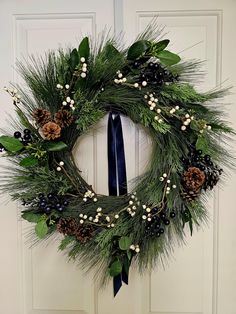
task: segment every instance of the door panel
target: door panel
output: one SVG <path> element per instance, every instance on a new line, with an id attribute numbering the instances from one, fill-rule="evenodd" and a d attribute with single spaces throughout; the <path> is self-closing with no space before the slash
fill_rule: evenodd
<path id="1" fill-rule="evenodd" d="M 182 250 L 176 247 L 174 261 L 167 263 L 165 270 L 159 269 L 149 274 L 147 286 L 148 293 L 144 296 L 147 307 L 145 313 L 165 314 L 186 313 L 221 313 L 235 313 L 236 309 L 235 298 L 235 256 L 235 243 L 234 239 L 236 234 L 233 221 L 235 217 L 235 206 L 230 186 L 235 186 L 236 179 L 234 174 L 223 189 L 216 189 L 213 196 L 209 201 L 208 208 L 210 212 L 210 218 L 208 227 L 194 234 L 192 238 L 188 236 L 187 240 L 188 246 Z M 197 58 L 196 59 L 206 60 L 204 67 L 206 74 L 204 81 L 198 82 L 197 86 L 201 90 L 212 89 L 230 76 L 229 83 L 223 85 L 235 85 L 236 79 L 235 71 L 229 65 L 235 69 L 235 62 L 228 58 L 231 50 L 235 51 L 235 41 L 231 40 L 230 29 L 235 22 L 233 17 L 236 7 L 236 1 L 179 1 L 175 3 L 171 1 L 131 1 L 123 3 L 124 21 L 124 29 L 130 29 L 125 38 L 130 43 L 138 33 L 145 28 L 148 23 L 158 16 L 158 24 L 167 25 L 164 32 L 171 41 L 171 49 L 182 55 L 183 59 Z M 232 123 L 235 127 L 235 107 L 226 107 Z M 236 96 L 228 96 L 227 101 L 236 102 Z"/>

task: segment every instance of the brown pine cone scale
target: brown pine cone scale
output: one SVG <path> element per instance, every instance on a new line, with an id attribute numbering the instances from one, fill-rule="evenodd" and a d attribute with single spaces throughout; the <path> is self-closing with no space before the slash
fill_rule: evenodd
<path id="1" fill-rule="evenodd" d="M 45 109 L 39 108 L 38 107 L 35 111 L 34 109 L 33 116 L 36 122 L 39 126 L 42 126 L 48 122 L 51 121 L 51 115 L 49 111 Z"/>

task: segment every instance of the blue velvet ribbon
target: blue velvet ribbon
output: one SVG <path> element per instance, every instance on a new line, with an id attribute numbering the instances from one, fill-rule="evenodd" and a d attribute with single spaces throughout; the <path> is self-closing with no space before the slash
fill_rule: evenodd
<path id="1" fill-rule="evenodd" d="M 108 119 L 108 182 L 109 194 L 114 196 L 127 194 L 127 187 L 126 164 L 125 159 L 124 144 L 122 126 L 120 115 L 119 113 L 111 112 L 110 111 Z M 113 285 L 114 295 L 115 297 L 122 285 L 122 281 L 128 285 L 128 276 L 123 269 L 121 274 L 115 276 L 113 280 Z"/>
<path id="2" fill-rule="evenodd" d="M 108 179 L 109 195 L 122 195 L 127 194 L 127 183 L 126 168 L 124 148 L 124 144 L 122 126 L 120 115 L 119 113 L 114 113 L 110 112 L 108 120 Z"/>

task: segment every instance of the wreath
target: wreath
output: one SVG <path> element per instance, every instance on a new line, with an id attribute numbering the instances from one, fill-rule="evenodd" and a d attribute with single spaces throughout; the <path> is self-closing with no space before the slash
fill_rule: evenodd
<path id="1" fill-rule="evenodd" d="M 159 31 L 150 26 L 144 33 L 140 34 L 134 43 L 126 49 L 121 48 L 115 39 L 104 36 L 94 43 L 87 37 L 83 38 L 78 48 L 48 52 L 43 58 L 30 57 L 28 61 L 18 62 L 17 67 L 28 87 L 13 85 L 5 89 L 12 98 L 16 114 L 11 123 L 13 130 L 0 137 L 1 153 L 11 162 L 5 168 L 1 183 L 1 191 L 10 193 L 13 200 L 21 201 L 24 206 L 22 210 L 22 218 L 35 224 L 35 235 L 40 239 L 47 239 L 55 233 L 60 233 L 62 238 L 59 248 L 66 251 L 71 259 L 79 261 L 87 270 L 96 268 L 103 285 L 112 276 L 114 281 L 115 295 L 123 283 L 128 283 L 128 276 L 131 263 L 138 266 L 141 273 L 167 257 L 176 243 L 182 243 L 186 233 L 185 224 L 189 225 L 191 234 L 194 226 L 198 227 L 207 220 L 208 214 L 205 205 L 206 197 L 219 180 L 222 171 L 221 165 L 232 166 L 232 158 L 227 147 L 223 144 L 234 132 L 223 119 L 223 105 L 217 105 L 217 100 L 224 96 L 228 89 L 217 89 L 204 93 L 197 91 L 190 83 L 199 77 L 199 61 L 181 61 L 180 57 L 167 49 L 169 39 L 160 39 Z M 127 191 L 125 166 L 121 172 L 121 179 L 116 177 L 117 167 L 117 156 L 107 153 L 113 161 L 109 162 L 109 196 L 97 194 L 93 187 L 86 182 L 84 175 L 75 164 L 72 150 L 78 138 L 92 128 L 107 113 L 109 114 L 108 129 L 108 142 L 114 140 L 113 135 L 118 136 L 116 140 L 120 146 L 115 147 L 123 165 L 125 158 L 120 115 L 125 115 L 146 130 L 152 141 L 152 156 L 144 174 L 135 179 L 132 190 Z M 118 188 L 115 184 L 120 180 Z"/>

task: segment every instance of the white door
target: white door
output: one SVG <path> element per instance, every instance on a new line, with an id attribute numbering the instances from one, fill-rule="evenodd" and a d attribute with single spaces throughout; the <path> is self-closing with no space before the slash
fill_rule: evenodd
<path id="1" fill-rule="evenodd" d="M 142 277 L 132 272 L 129 286 L 123 288 L 114 300 L 111 285 L 104 290 L 99 292 L 90 275 L 85 277 L 80 269 L 71 263 L 67 263 L 66 257 L 57 251 L 57 243 L 51 243 L 30 249 L 27 240 L 29 225 L 19 220 L 19 208 L 12 202 L 6 203 L 6 197 L 1 197 L 0 242 L 0 314 L 178 314 L 236 314 L 236 229 L 234 225 L 236 218 L 236 210 L 233 197 L 236 183 L 236 176 L 234 173 L 222 190 L 217 189 L 209 205 L 212 220 L 207 227 L 187 239 L 188 247 L 176 248 L 173 260 L 166 267 L 165 271 L 158 269 Z M 6 85 L 8 81 L 16 81 L 18 78 L 12 67 L 16 59 L 28 53 L 41 53 L 49 48 L 55 48 L 69 43 L 76 44 L 81 36 L 88 33 L 95 35 L 106 25 L 113 28 L 118 32 L 124 28 L 126 41 L 131 42 L 137 34 L 151 21 L 154 16 L 158 15 L 160 24 L 165 25 L 174 50 L 181 53 L 182 57 L 206 59 L 206 80 L 198 87 L 203 89 L 212 88 L 229 78 L 227 85 L 236 85 L 236 64 L 235 59 L 236 43 L 234 34 L 236 27 L 236 0 L 207 1 L 181 0 L 177 1 L 141 0 L 60 1 L 0 0 L 0 37 L 1 41 L 0 60 L 0 87 Z M 103 160 L 107 149 L 99 144 L 105 140 L 105 119 L 96 133 L 89 134 L 79 142 L 80 148 L 78 163 L 84 170 L 89 181 L 94 184 L 98 192 L 106 192 L 106 164 Z M 143 146 L 145 136 L 128 120 L 124 119 L 124 133 L 127 159 L 128 177 L 132 178 L 142 171 L 148 156 L 148 144 Z M 1 91 L 0 96 L 0 127 L 6 126 L 7 113 L 13 113 L 11 102 L 7 96 Z M 228 106 L 229 116 L 235 127 L 236 108 Z M 236 102 L 236 95 L 231 95 L 226 102 Z M 84 157 L 90 154 L 91 158 Z"/>

